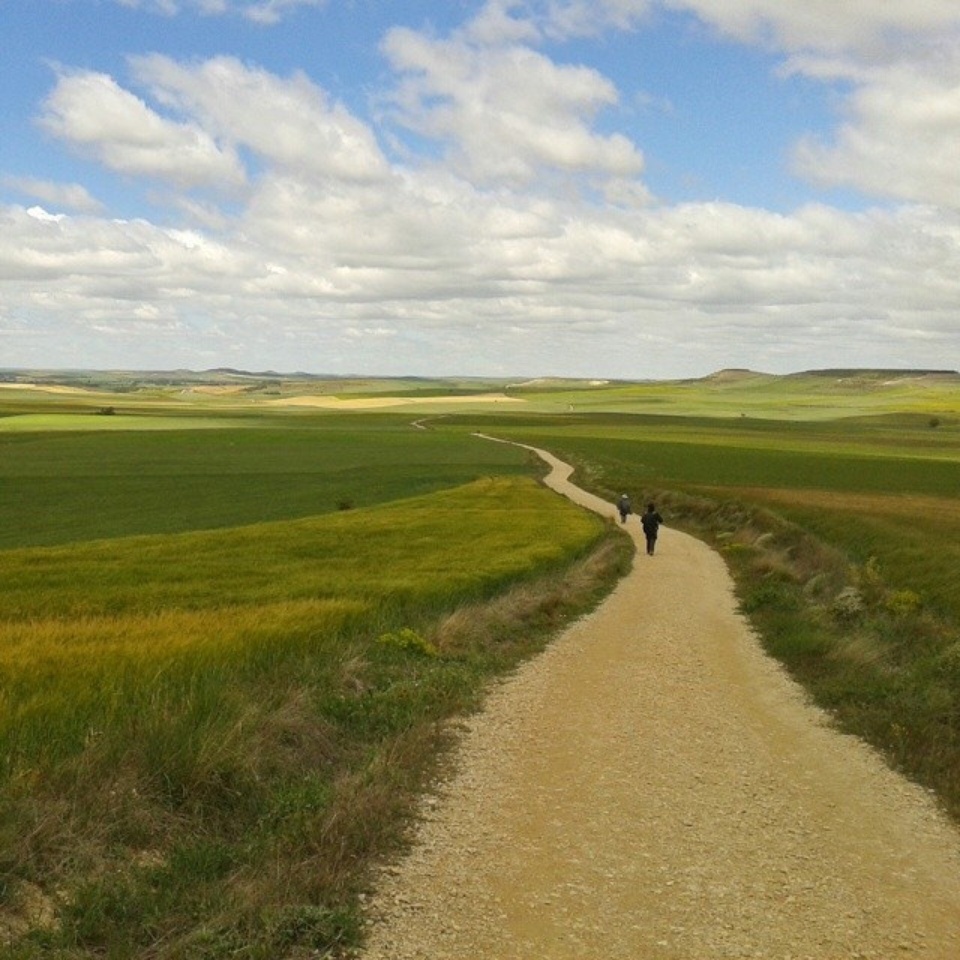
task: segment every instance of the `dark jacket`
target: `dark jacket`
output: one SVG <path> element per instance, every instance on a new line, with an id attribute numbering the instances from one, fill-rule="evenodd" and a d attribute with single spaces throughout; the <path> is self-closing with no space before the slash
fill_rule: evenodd
<path id="1" fill-rule="evenodd" d="M 641 522 L 644 532 L 649 536 L 656 536 L 658 531 L 659 526 L 663 523 L 663 519 L 658 512 L 649 510 L 641 515 Z"/>

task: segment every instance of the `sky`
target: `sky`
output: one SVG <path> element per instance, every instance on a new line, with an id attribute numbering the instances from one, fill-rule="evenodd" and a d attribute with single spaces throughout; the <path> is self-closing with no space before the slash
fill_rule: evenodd
<path id="1" fill-rule="evenodd" d="M 703 376 L 732 366 L 776 373 L 840 367 L 955 369 L 960 365 L 960 2 L 956 0 L 0 0 L 0 368 L 164 370 L 226 368 L 340 375 L 667 379 Z"/>

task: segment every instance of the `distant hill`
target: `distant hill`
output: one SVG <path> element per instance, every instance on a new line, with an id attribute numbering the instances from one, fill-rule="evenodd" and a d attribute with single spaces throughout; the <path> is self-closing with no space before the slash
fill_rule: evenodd
<path id="1" fill-rule="evenodd" d="M 763 373 L 751 370 L 747 368 L 725 368 L 701 378 L 701 381 L 721 383 L 729 383 L 738 382 L 751 379 L 764 378 L 770 379 L 776 377 L 776 375 Z"/>
<path id="2" fill-rule="evenodd" d="M 883 368 L 828 368 L 781 374 L 764 373 L 746 368 L 723 368 L 705 376 L 676 379 L 594 379 L 545 376 L 520 380 L 507 378 L 455 377 L 333 375 L 301 372 L 253 371 L 227 367 L 219 367 L 199 371 L 183 369 L 163 370 L 36 370 L 0 368 L 0 383 L 21 383 L 67 385 L 95 389 L 120 390 L 206 385 L 241 385 L 247 390 L 303 385 L 309 390 L 327 383 L 338 392 L 405 393 L 445 392 L 452 395 L 501 389 L 528 393 L 577 390 L 584 391 L 633 385 L 680 384 L 691 386 L 704 385 L 736 392 L 741 386 L 747 390 L 780 384 L 786 389 L 801 390 L 806 385 L 815 390 L 844 391 L 908 386 L 960 385 L 960 371 L 947 369 Z"/>
<path id="3" fill-rule="evenodd" d="M 799 373 L 784 375 L 790 377 L 819 377 L 835 379 L 847 379 L 852 378 L 894 380 L 908 379 L 912 380 L 929 378 L 941 381 L 945 379 L 960 379 L 960 372 L 953 370 L 939 370 L 900 368 L 838 368 L 832 369 L 811 370 Z"/>
<path id="4" fill-rule="evenodd" d="M 946 369 L 938 370 L 906 368 L 835 368 L 810 370 L 785 374 L 762 373 L 745 368 L 724 368 L 704 377 L 680 381 L 691 385 L 702 384 L 732 388 L 780 384 L 801 390 L 805 384 L 811 389 L 822 390 L 880 389 L 901 386 L 931 386 L 960 384 L 960 372 Z"/>

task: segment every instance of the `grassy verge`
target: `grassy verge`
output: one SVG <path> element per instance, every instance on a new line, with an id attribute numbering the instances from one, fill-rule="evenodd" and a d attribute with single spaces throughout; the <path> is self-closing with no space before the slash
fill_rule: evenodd
<path id="1" fill-rule="evenodd" d="M 861 737 L 878 749 L 894 767 L 935 792 L 950 815 L 960 822 L 960 639 L 954 619 L 928 607 L 920 593 L 889 579 L 874 554 L 862 564 L 811 533 L 809 529 L 767 509 L 740 501 L 665 495 L 665 500 L 688 527 L 696 530 L 720 550 L 734 575 L 742 607 L 766 647 L 833 717 L 840 728 Z"/>
<path id="2" fill-rule="evenodd" d="M 370 862 L 399 844 L 414 793 L 424 785 L 449 734 L 448 719 L 476 707 L 487 682 L 542 646 L 549 632 L 596 601 L 629 562 L 627 545 L 615 530 L 527 480 L 497 479 L 375 508 L 240 529 L 8 551 L 0 555 L 6 591 L 0 611 L 2 805 L 0 809 L 0 940 L 7 958 L 278 958 L 332 955 L 360 937 L 357 902 Z"/>

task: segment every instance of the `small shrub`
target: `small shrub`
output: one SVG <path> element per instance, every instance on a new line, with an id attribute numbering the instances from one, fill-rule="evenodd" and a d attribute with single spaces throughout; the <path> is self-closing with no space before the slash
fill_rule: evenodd
<path id="1" fill-rule="evenodd" d="M 887 652 L 882 642 L 872 633 L 868 631 L 855 631 L 846 636 L 839 638 L 830 650 L 829 656 L 832 661 L 853 666 L 857 671 L 870 670 L 881 671 L 887 658 Z"/>
<path id="2" fill-rule="evenodd" d="M 885 587 L 880 563 L 876 557 L 871 556 L 863 566 L 859 569 L 857 577 L 863 599 L 867 602 L 875 604 L 881 602 L 885 591 Z"/>
<path id="3" fill-rule="evenodd" d="M 941 651 L 935 661 L 935 668 L 938 675 L 946 678 L 953 684 L 956 689 L 960 689 L 960 642 L 954 642 Z"/>
<path id="4" fill-rule="evenodd" d="M 288 950 L 293 947 L 328 948 L 333 944 L 356 943 L 359 935 L 359 925 L 355 913 L 345 909 L 332 909 L 304 904 L 288 906 L 279 910 L 268 922 L 268 940 L 280 950 Z"/>
<path id="5" fill-rule="evenodd" d="M 863 598 L 858 588 L 849 586 L 840 591 L 831 606 L 831 611 L 836 619 L 844 624 L 857 620 L 864 613 L 864 605 Z"/>
<path id="6" fill-rule="evenodd" d="M 900 617 L 915 613 L 922 607 L 922 598 L 915 592 L 908 589 L 893 591 L 885 600 L 884 607 L 892 615 Z"/>
<path id="7" fill-rule="evenodd" d="M 753 548 L 748 544 L 737 542 L 730 542 L 722 544 L 722 548 L 725 553 L 730 554 L 746 555 L 753 552 Z"/>
<path id="8" fill-rule="evenodd" d="M 769 580 L 762 583 L 745 596 L 741 605 L 742 610 L 747 613 L 770 609 L 783 610 L 792 610 L 798 606 L 796 592 L 783 582 L 775 580 Z"/>
<path id="9" fill-rule="evenodd" d="M 826 573 L 819 573 L 814 575 L 803 584 L 802 590 L 803 596 L 811 600 L 822 596 L 829 591 L 829 579 Z"/>
<path id="10" fill-rule="evenodd" d="M 416 631 L 410 628 L 403 628 L 398 631 L 380 635 L 377 639 L 377 643 L 397 649 L 417 653 L 431 657 L 438 656 L 437 648 Z"/>

